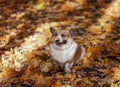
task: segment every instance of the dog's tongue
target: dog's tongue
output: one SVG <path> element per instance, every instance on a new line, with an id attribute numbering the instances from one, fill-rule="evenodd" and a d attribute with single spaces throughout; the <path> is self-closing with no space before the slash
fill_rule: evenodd
<path id="1" fill-rule="evenodd" d="M 65 40 L 62 42 L 58 42 L 55 44 L 59 45 L 62 44 L 66 44 L 67 41 Z"/>

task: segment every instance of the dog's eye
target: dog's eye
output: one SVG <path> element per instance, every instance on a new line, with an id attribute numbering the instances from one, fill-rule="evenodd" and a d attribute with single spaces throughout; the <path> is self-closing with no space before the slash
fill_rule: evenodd
<path id="1" fill-rule="evenodd" d="M 63 34 L 61 35 L 62 37 L 69 36 L 67 34 Z"/>
<path id="2" fill-rule="evenodd" d="M 60 36 L 64 37 L 66 35 L 63 34 Z"/>
<path id="3" fill-rule="evenodd" d="M 56 33 L 53 35 L 57 36 L 59 34 Z"/>

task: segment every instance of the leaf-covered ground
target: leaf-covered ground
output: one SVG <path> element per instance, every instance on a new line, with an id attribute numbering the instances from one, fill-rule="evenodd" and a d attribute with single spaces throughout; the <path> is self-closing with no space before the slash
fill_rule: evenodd
<path id="1" fill-rule="evenodd" d="M 120 1 L 118 0 L 11 0 L 0 0 L 0 87 L 120 87 Z M 51 36 L 49 29 L 51 27 L 61 27 L 64 29 L 70 30 L 72 29 L 76 31 L 74 37 L 76 42 L 85 46 L 86 50 L 86 55 L 82 61 L 78 64 L 74 65 L 72 69 L 72 74 L 67 74 L 61 69 L 56 69 L 53 64 L 51 58 L 48 47 L 50 42 Z"/>

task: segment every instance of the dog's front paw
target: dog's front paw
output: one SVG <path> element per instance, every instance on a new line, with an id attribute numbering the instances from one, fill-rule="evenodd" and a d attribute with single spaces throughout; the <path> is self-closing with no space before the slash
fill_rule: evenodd
<path id="1" fill-rule="evenodd" d="M 71 73 L 71 67 L 69 63 L 66 63 L 65 66 L 65 72 L 67 73 Z"/>
<path id="2" fill-rule="evenodd" d="M 71 73 L 71 72 L 70 68 L 65 68 L 65 72 L 67 73 Z"/>

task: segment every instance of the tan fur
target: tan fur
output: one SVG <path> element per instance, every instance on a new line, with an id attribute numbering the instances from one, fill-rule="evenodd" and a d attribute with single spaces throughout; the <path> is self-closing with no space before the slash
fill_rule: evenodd
<path id="1" fill-rule="evenodd" d="M 67 40 L 68 43 L 66 44 L 71 44 L 73 40 L 72 36 L 71 36 L 69 31 L 65 30 L 55 30 L 57 31 L 53 34 L 52 35 L 52 43 L 57 43 L 55 41 L 59 39 L 58 37 L 58 33 L 60 35 L 65 35 L 61 37 L 65 40 Z M 60 44 L 59 47 L 61 47 L 65 44 Z"/>
<path id="2" fill-rule="evenodd" d="M 55 29 L 51 30 L 52 34 L 52 41 L 50 45 L 50 51 L 53 58 L 53 60 L 57 67 L 58 66 L 65 67 L 65 72 L 69 73 L 72 71 L 70 70 L 73 66 L 73 64 L 79 63 L 79 62 L 81 59 L 82 58 L 85 56 L 85 48 L 78 44 L 74 41 L 70 32 L 66 30 L 53 30 Z M 59 40 L 59 42 L 56 42 L 56 40 Z M 66 43 L 64 43 L 64 40 L 66 40 Z M 63 40 L 63 44 L 62 42 Z M 60 41 L 60 45 L 59 43 Z"/>

